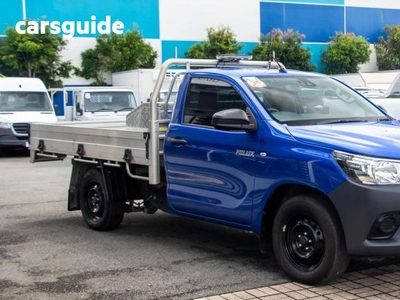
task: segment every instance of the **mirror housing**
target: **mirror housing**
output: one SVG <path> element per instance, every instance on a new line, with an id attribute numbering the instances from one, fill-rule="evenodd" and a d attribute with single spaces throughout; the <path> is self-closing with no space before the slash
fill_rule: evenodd
<path id="1" fill-rule="evenodd" d="M 79 102 L 77 102 L 76 105 L 76 113 L 78 116 L 82 116 L 83 115 L 83 111 L 81 107 Z"/>
<path id="2" fill-rule="evenodd" d="M 257 128 L 256 124 L 251 122 L 246 112 L 241 109 L 232 108 L 234 109 L 228 109 L 217 112 L 212 116 L 211 125 L 218 129 L 229 130 L 242 130 L 251 132 L 256 130 Z"/>

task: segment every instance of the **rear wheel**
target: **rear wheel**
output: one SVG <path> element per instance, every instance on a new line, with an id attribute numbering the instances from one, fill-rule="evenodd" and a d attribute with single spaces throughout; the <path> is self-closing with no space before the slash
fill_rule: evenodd
<path id="1" fill-rule="evenodd" d="M 307 284 L 323 284 L 338 278 L 346 269 L 350 259 L 346 249 L 344 237 L 340 223 L 333 209 L 320 197 L 313 195 L 298 195 L 284 202 L 279 209 L 275 218 L 273 228 L 273 247 L 276 258 L 284 270 L 293 280 Z"/>
<path id="2" fill-rule="evenodd" d="M 124 202 L 112 202 L 107 197 L 102 175 L 98 169 L 90 169 L 85 174 L 81 183 L 80 194 L 80 206 L 83 218 L 86 224 L 92 229 L 102 231 L 117 228 L 121 223 L 124 216 Z"/>

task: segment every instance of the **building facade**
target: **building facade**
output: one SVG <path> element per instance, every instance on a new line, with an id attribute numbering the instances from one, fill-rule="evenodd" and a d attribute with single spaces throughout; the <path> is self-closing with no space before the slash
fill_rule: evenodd
<path id="1" fill-rule="evenodd" d="M 0 5 L 0 33 L 10 26 L 16 27 L 19 21 L 26 19 L 40 21 L 53 22 L 55 31 L 68 39 L 68 46 L 62 54 L 64 59 L 72 61 L 75 66 L 80 67 L 80 52 L 95 45 L 95 37 L 104 30 L 110 29 L 115 22 L 123 25 L 122 31 L 130 30 L 137 26 L 142 35 L 158 52 L 158 65 L 168 58 L 177 57 L 184 57 L 184 53 L 196 42 L 206 39 L 206 29 L 212 27 L 229 26 L 235 34 L 238 41 L 244 44 L 243 53 L 249 53 L 258 42 L 261 34 L 267 34 L 273 27 L 283 30 L 292 29 L 306 35 L 302 44 L 312 52 L 312 63 L 316 63 L 321 71 L 320 57 L 329 40 L 337 32 L 347 33 L 351 32 L 364 37 L 372 44 L 376 42 L 379 36 L 385 35 L 384 26 L 400 24 L 400 1 L 396 0 L 227 0 L 118 0 L 111 1 L 101 0 L 66 1 L 55 0 L 1 0 Z M 370 63 L 362 67 L 363 71 L 376 70 L 376 62 L 373 54 Z M 68 81 L 78 81 L 76 77 Z"/>

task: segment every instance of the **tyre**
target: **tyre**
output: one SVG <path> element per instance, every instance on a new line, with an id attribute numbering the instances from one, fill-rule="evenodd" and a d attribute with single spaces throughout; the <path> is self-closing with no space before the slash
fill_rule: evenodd
<path id="1" fill-rule="evenodd" d="M 350 259 L 346 249 L 344 235 L 339 221 L 334 210 L 323 198 L 313 195 L 299 195 L 289 199 L 282 204 L 275 217 L 272 234 L 274 254 L 278 262 L 286 273 L 295 281 L 306 284 L 313 285 L 318 285 L 327 283 L 337 278 L 344 273 L 349 263 Z"/>
<path id="2" fill-rule="evenodd" d="M 124 216 L 124 202 L 112 202 L 106 196 L 104 183 L 102 175 L 98 169 L 90 169 L 85 174 L 81 183 L 80 194 L 80 206 L 83 218 L 88 227 L 95 230 L 103 231 L 113 229 L 120 225 Z"/>

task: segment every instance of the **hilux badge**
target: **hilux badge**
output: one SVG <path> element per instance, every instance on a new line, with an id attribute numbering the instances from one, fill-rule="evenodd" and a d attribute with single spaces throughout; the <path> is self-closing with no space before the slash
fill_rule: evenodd
<path id="1" fill-rule="evenodd" d="M 236 151 L 236 155 L 241 156 L 250 157 L 254 157 L 255 155 L 255 151 L 245 150 L 237 149 Z"/>

